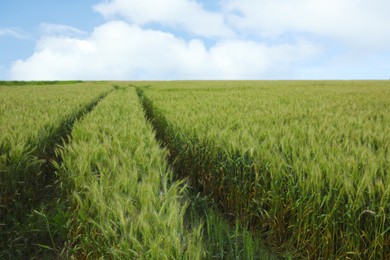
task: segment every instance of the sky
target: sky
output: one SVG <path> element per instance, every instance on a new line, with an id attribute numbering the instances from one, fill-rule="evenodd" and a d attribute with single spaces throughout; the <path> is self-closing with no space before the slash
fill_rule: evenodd
<path id="1" fill-rule="evenodd" d="M 388 28 L 390 21 L 390 1 L 385 0 L 238 0 L 67 0 L 0 0 L 0 80 L 162 80 L 205 79 L 390 79 L 390 32 Z"/>

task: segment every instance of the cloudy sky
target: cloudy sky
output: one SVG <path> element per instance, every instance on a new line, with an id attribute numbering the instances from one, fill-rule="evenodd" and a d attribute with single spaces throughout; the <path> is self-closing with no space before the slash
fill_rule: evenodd
<path id="1" fill-rule="evenodd" d="M 0 80 L 20 80 L 115 79 L 119 80 L 158 79 L 167 80 L 176 79 L 390 79 L 390 1 L 384 0 L 196 0 L 70 0 L 63 1 L 43 0 L 1 0 L 0 5 Z"/>

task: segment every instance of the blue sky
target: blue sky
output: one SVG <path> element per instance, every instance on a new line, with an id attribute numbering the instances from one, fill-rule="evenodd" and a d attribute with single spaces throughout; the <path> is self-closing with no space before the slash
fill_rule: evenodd
<path id="1" fill-rule="evenodd" d="M 390 75 L 390 35 L 388 31 L 390 2 L 386 0 L 330 0 L 326 1 L 312 0 L 287 1 L 283 0 L 161 0 L 70 0 L 64 1 L 42 0 L 5 0 L 0 2 L 0 80 L 18 80 L 115 79 L 119 80 L 158 79 L 166 80 L 175 79 L 388 79 Z"/>
<path id="2" fill-rule="evenodd" d="M 0 2 L 0 66 L 9 67 L 13 61 L 31 56 L 34 52 L 35 46 L 37 42 L 42 35 L 41 25 L 45 23 L 52 24 L 65 24 L 86 31 L 90 31 L 96 26 L 104 22 L 103 17 L 97 13 L 93 11 L 92 6 L 98 2 L 94 0 L 68 0 L 64 1 L 42 0 L 5 0 Z M 4 31 L 9 30 L 19 35 L 13 35 Z"/>

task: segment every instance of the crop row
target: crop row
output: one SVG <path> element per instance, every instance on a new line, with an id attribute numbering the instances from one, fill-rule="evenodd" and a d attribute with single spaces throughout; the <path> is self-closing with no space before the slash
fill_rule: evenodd
<path id="1" fill-rule="evenodd" d="M 200 239 L 200 228 L 196 228 L 191 231 L 186 231 L 183 220 L 186 206 L 182 198 L 183 192 L 181 183 L 172 181 L 172 173 L 165 159 L 168 152 L 160 148 L 155 138 L 151 126 L 146 122 L 134 88 L 126 88 L 113 92 L 97 105 L 94 110 L 74 125 L 72 132 L 72 140 L 61 152 L 62 163 L 57 166 L 60 180 L 70 202 L 69 212 L 73 214 L 69 222 L 68 245 L 67 256 L 95 258 L 99 257 L 123 259 L 199 259 L 202 253 Z"/>
<path id="2" fill-rule="evenodd" d="M 45 188 L 54 177 L 53 173 L 46 172 L 49 162 L 54 157 L 54 147 L 62 142 L 61 138 L 65 138 L 73 122 L 85 112 L 90 109 L 112 88 L 108 84 L 100 86 L 92 84 L 73 84 L 75 85 L 39 86 L 24 86 L 0 87 L 0 130 L 1 134 L 0 141 L 0 232 L 1 236 L 0 257 L 5 249 L 16 251 L 18 246 L 25 247 L 26 241 L 22 233 L 22 226 L 27 214 L 31 211 L 47 192 Z M 25 231 L 29 234 L 33 231 Z"/>
<path id="3" fill-rule="evenodd" d="M 390 120 L 390 90 L 388 82 L 334 82 L 227 82 L 199 83 L 194 87 L 185 83 L 152 83 L 152 87 L 139 89 L 145 109 L 153 119 L 159 135 L 169 147 L 173 161 L 180 174 L 189 178 L 191 185 L 196 186 L 214 197 L 227 213 L 238 216 L 271 243 L 297 249 L 302 254 L 308 257 L 325 257 L 385 258 L 390 256 L 390 174 L 390 134 L 388 127 Z"/>
<path id="4" fill-rule="evenodd" d="M 262 246 L 237 221 L 232 228 L 205 199 L 195 195 L 194 201 L 188 200 L 188 191 L 185 185 L 172 180 L 171 171 L 166 163 L 166 152 L 158 146 L 133 89 L 125 89 L 118 85 L 128 85 L 117 82 L 115 90 L 95 107 L 101 95 L 83 107 L 71 103 L 68 96 L 73 95 L 72 102 L 76 102 L 79 96 L 85 97 L 85 87 L 95 88 L 96 93 L 106 94 L 112 83 L 86 84 L 65 87 L 56 85 L 38 89 L 41 102 L 24 102 L 27 95 L 36 99 L 37 86 L 4 88 L 8 98 L 4 98 L 4 111 L 8 111 L 7 123 L 2 126 L 9 131 L 3 138 L 3 143 L 8 143 L 4 156 L 8 156 L 13 147 L 11 140 L 34 147 L 29 156 L 15 157 L 14 163 L 22 165 L 25 158 L 26 167 L 20 167 L 19 175 L 14 174 L 18 191 L 2 208 L 0 258 L 45 258 L 66 257 L 151 258 L 239 258 L 251 259 L 259 256 L 268 257 Z M 72 117 L 63 116 L 64 120 L 56 119 L 59 105 L 64 113 L 72 107 L 80 110 Z M 35 136 L 36 126 L 41 120 L 41 125 L 55 125 L 41 130 L 40 139 Z M 5 126 L 14 123 L 13 132 Z M 11 115 L 21 120 L 12 121 Z M 57 169 L 57 174 L 54 173 L 53 162 Z M 27 147 L 20 154 L 28 153 Z M 27 108 L 17 110 L 18 105 Z M 12 136 L 24 137 L 15 140 Z M 12 164 L 4 165 L 9 170 Z M 30 124 L 28 128 L 21 127 Z"/>

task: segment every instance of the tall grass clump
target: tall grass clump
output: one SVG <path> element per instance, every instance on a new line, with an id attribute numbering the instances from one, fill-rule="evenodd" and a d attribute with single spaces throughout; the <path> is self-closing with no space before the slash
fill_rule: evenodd
<path id="1" fill-rule="evenodd" d="M 374 81 L 280 82 L 276 81 L 248 82 L 185 82 L 151 83 L 151 87 L 141 90 L 144 107 L 153 119 L 160 137 L 168 144 L 175 169 L 183 169 L 177 173 L 189 178 L 190 185 L 213 197 L 226 214 L 238 217 L 252 232 L 260 235 L 268 244 L 296 252 L 297 256 L 313 258 L 332 258 L 385 259 L 390 257 L 390 189 L 389 160 L 390 132 L 388 128 L 390 121 L 390 83 L 383 81 Z"/>
<path id="2" fill-rule="evenodd" d="M 72 132 L 72 142 L 61 151 L 62 163 L 57 165 L 60 178 L 71 205 L 69 210 L 73 216 L 69 224 L 67 257 L 86 258 L 147 259 L 198 259 L 202 257 L 200 226 L 194 227 L 191 232 L 185 228 L 183 219 L 187 207 L 183 199 L 183 183 L 173 181 L 171 171 L 165 159 L 167 153 L 158 145 L 151 127 L 145 120 L 143 111 L 138 101 L 134 88 L 122 89 L 112 93 L 81 121 L 76 124 Z"/>
<path id="3" fill-rule="evenodd" d="M 0 258 L 19 258 L 30 257 L 42 249 L 38 244 L 50 241 L 45 222 L 41 226 L 34 225 L 42 220 L 41 215 L 33 213 L 40 211 L 44 205 L 39 205 L 43 200 L 47 199 L 55 189 L 53 185 L 55 178 L 50 162 L 54 157 L 54 149 L 56 145 L 62 143 L 62 138 L 65 138 L 73 122 L 89 109 L 104 95 L 111 89 L 111 85 L 95 86 L 78 84 L 62 86 L 26 86 L 0 87 L 0 172 Z"/>

